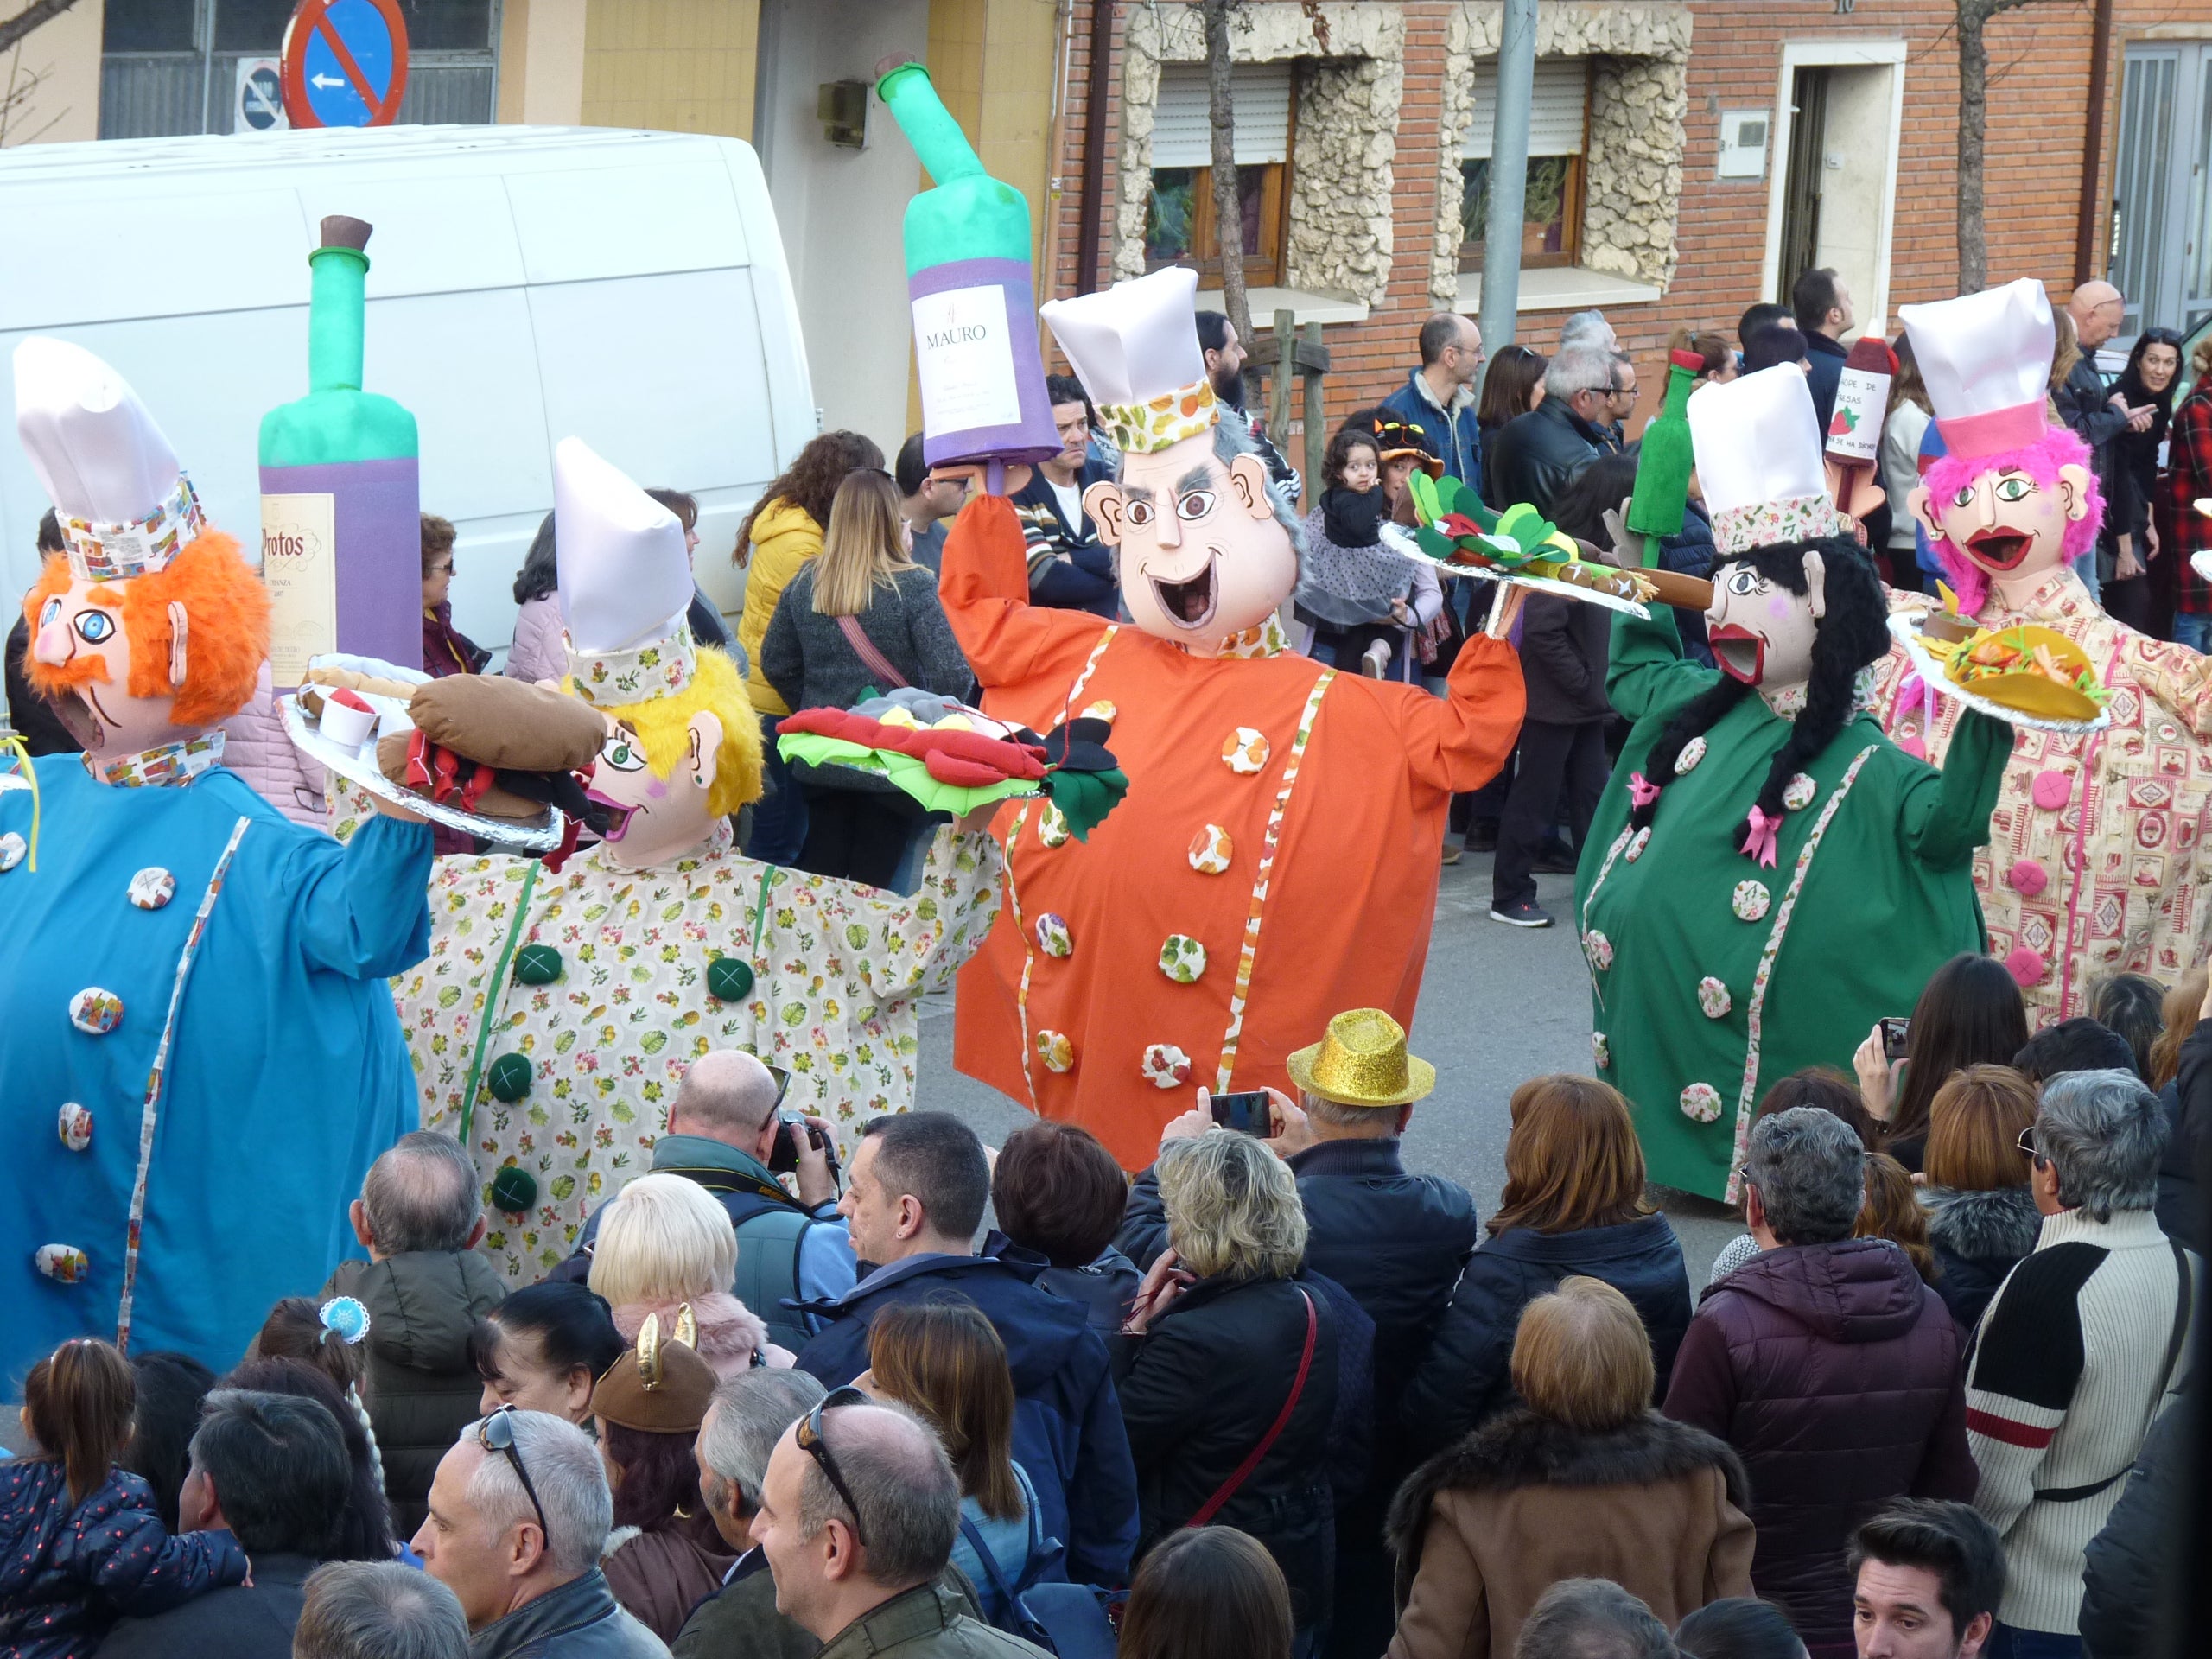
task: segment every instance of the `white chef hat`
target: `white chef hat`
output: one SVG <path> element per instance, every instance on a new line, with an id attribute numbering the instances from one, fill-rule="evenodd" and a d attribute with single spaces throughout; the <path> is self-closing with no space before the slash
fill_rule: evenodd
<path id="1" fill-rule="evenodd" d="M 696 649 L 685 617 L 695 590 L 683 526 L 677 516 L 575 436 L 559 442 L 554 456 L 555 532 L 558 599 L 564 622 L 573 689 L 585 701 L 604 705 L 626 705 L 684 690 L 696 673 Z"/>
<path id="2" fill-rule="evenodd" d="M 1711 381 L 1691 393 L 1687 407 L 1698 477 L 1720 556 L 1733 556 L 1749 549 L 1840 534 L 1844 527 L 1827 492 L 1821 435 L 1806 375 L 1796 365 L 1782 364 L 1723 383 Z"/>
<path id="3" fill-rule="evenodd" d="M 2050 302 L 2042 282 L 2024 277 L 1997 288 L 1944 301 L 1900 307 L 1899 315 L 1910 341 L 1940 432 L 1950 454 L 1971 458 L 2025 447 L 2041 440 L 2050 425 L 2045 408 L 2056 335 Z"/>
<path id="4" fill-rule="evenodd" d="M 1140 278 L 1123 281 L 1102 292 L 1046 303 L 1040 311 L 1096 409 L 1100 424 L 1124 453 L 1152 453 L 1210 429 L 1218 418 L 1216 399 L 1204 367 L 1195 328 L 1196 272 L 1185 267 L 1166 267 Z"/>
<path id="5" fill-rule="evenodd" d="M 207 525 L 203 514 L 166 436 L 126 381 L 105 361 L 72 343 L 33 335 L 17 345 L 13 357 L 17 435 L 55 510 L 73 570 L 81 582 L 124 579 L 160 570 Z"/>

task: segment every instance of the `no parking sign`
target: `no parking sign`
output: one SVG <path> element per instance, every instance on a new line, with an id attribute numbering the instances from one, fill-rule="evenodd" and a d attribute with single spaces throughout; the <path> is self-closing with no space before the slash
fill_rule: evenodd
<path id="1" fill-rule="evenodd" d="M 285 111 L 294 127 L 353 127 L 391 124 L 396 118 L 405 88 L 408 64 L 407 36 L 398 0 L 302 0 L 287 28 L 282 54 L 282 79 Z"/>

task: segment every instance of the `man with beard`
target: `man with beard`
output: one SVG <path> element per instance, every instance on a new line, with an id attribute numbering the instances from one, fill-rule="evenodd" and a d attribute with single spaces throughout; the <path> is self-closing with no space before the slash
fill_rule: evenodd
<path id="1" fill-rule="evenodd" d="M 1247 387 L 1243 367 L 1249 354 L 1231 322 L 1221 313 L 1201 310 L 1196 314 L 1196 328 L 1205 375 L 1224 419 L 1240 425 L 1267 467 L 1271 480 L 1288 500 L 1295 502 L 1302 493 L 1302 478 L 1270 438 L 1258 428 L 1246 408 Z"/>

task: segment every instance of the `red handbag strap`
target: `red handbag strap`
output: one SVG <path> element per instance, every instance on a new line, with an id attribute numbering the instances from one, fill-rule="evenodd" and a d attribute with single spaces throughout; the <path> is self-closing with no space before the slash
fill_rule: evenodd
<path id="1" fill-rule="evenodd" d="M 885 690 L 906 687 L 909 683 L 868 638 L 855 616 L 846 614 L 835 619 L 849 644 L 870 673 L 877 677 Z"/>
<path id="2" fill-rule="evenodd" d="M 1318 1323 L 1315 1304 L 1302 1287 L 1299 1292 L 1306 1306 L 1306 1325 L 1302 1353 L 1290 1392 L 1274 1421 L 1239 1466 L 1186 1522 L 1187 1529 L 1205 1527 L 1248 1479 L 1287 1426 L 1307 1381 L 1316 1344 Z"/>

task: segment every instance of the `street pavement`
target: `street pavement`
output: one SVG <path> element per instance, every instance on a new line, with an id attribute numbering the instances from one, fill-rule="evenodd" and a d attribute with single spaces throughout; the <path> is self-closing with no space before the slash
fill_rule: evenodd
<path id="1" fill-rule="evenodd" d="M 1542 1072 L 1592 1071 L 1588 983 L 1571 926 L 1573 877 L 1539 875 L 1539 902 L 1559 920 L 1548 930 L 1520 930 L 1489 920 L 1491 855 L 1470 853 L 1441 874 L 1433 935 L 1411 1039 L 1413 1051 L 1437 1065 L 1437 1090 L 1416 1108 L 1403 1147 L 1410 1168 L 1445 1175 L 1469 1187 L 1485 1217 L 1496 1208 L 1503 1185 L 1509 1099 L 1516 1084 Z M 1027 1118 L 1026 1109 L 952 1069 L 952 996 L 931 999 L 922 1019 L 917 1106 L 957 1112 L 994 1146 Z M 1669 1190 L 1653 1192 L 1681 1236 L 1694 1288 L 1701 1288 L 1717 1250 L 1742 1230 L 1740 1220 L 1723 1205 Z"/>

